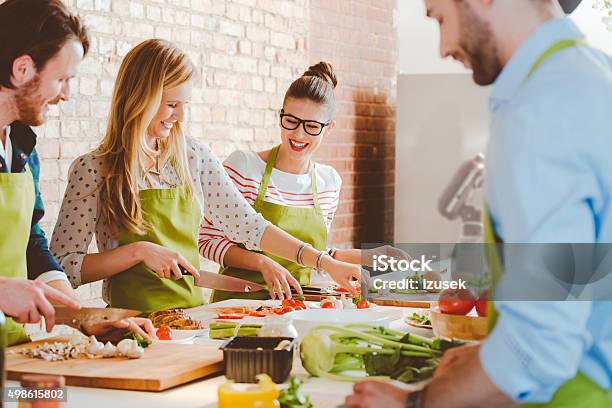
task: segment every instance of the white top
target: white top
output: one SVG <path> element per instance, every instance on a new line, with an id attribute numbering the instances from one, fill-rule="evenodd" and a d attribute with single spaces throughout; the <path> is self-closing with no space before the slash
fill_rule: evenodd
<path id="1" fill-rule="evenodd" d="M 4 145 L 0 140 L 0 155 L 4 160 L 8 168 L 7 172 L 11 173 L 12 163 L 12 144 L 10 138 L 10 126 L 6 126 L 6 140 Z"/>
<path id="2" fill-rule="evenodd" d="M 98 189 L 103 179 L 103 162 L 91 152 L 76 159 L 70 167 L 68 183 L 50 246 L 52 252 L 64 269 L 74 287 L 81 285 L 81 265 L 95 233 L 98 251 L 102 252 L 118 247 L 118 242 L 100 217 L 100 206 Z M 207 145 L 198 140 L 187 138 L 187 152 L 190 172 L 195 188 L 195 195 L 200 204 L 202 214 L 207 213 L 233 241 L 242 243 L 249 249 L 260 250 L 260 242 L 265 229 L 270 224 L 260 214 L 256 213 L 236 188 L 219 161 Z M 144 188 L 171 188 L 180 182 L 171 164 L 162 169 L 162 182 Z M 242 222 L 236 223 L 236 218 Z"/>
<path id="3" fill-rule="evenodd" d="M 293 174 L 284 172 L 273 168 L 264 201 L 289 207 L 313 208 L 314 204 L 312 192 L 310 174 Z M 224 166 L 230 177 L 240 192 L 251 205 L 255 203 L 266 166 L 266 162 L 255 152 L 250 151 L 246 152 L 238 150 L 232 153 L 224 162 Z M 335 169 L 331 166 L 315 163 L 318 198 L 325 224 L 329 232 L 338 205 L 341 183 L 341 178 Z M 225 235 L 213 218 L 206 213 L 201 225 L 199 241 L 200 253 L 206 258 L 223 265 L 223 259 L 228 249 L 235 244 L 231 238 Z"/>

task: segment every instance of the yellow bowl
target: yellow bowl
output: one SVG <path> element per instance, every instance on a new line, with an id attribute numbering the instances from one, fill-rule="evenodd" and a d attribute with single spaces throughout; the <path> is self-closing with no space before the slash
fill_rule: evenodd
<path id="1" fill-rule="evenodd" d="M 433 330 L 436 336 L 450 339 L 469 340 L 479 340 L 484 339 L 487 335 L 487 317 L 446 314 L 440 313 L 439 310 L 431 310 L 431 318 Z"/>

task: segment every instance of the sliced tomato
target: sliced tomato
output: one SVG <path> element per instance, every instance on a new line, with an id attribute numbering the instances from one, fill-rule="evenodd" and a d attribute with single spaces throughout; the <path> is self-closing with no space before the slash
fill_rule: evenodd
<path id="1" fill-rule="evenodd" d="M 295 308 L 291 306 L 287 306 L 282 308 L 282 314 L 290 313 L 291 312 L 295 311 Z"/>
<path id="2" fill-rule="evenodd" d="M 231 314 L 221 314 L 219 315 L 218 315 L 217 319 L 230 320 L 236 320 L 243 319 L 244 317 L 243 315 Z"/>
<path id="3" fill-rule="evenodd" d="M 249 316 L 256 317 L 265 317 L 268 315 L 265 312 L 261 311 L 253 311 L 249 313 Z"/>
<path id="4" fill-rule="evenodd" d="M 277 308 L 275 308 L 271 310 L 274 314 L 280 315 L 284 314 L 283 312 L 283 308 L 281 307 Z"/>
<path id="5" fill-rule="evenodd" d="M 339 287 L 335 289 L 337 292 L 344 293 L 349 293 L 350 291 L 345 288 L 341 287 Z"/>
<path id="6" fill-rule="evenodd" d="M 292 298 L 293 299 L 284 299 L 282 302 L 282 307 L 295 307 L 296 303 L 296 300 Z"/>

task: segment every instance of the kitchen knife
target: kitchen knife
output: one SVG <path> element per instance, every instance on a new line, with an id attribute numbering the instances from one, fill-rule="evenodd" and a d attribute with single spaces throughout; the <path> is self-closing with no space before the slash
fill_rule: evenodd
<path id="1" fill-rule="evenodd" d="M 361 295 L 362 299 L 367 300 L 368 300 L 370 283 L 371 279 L 370 271 L 364 268 L 361 268 L 361 278 L 360 282 L 361 288 Z"/>
<path id="2" fill-rule="evenodd" d="M 140 311 L 127 309 L 113 308 L 104 308 L 86 307 L 76 310 L 62 306 L 55 306 L 55 320 L 56 324 L 65 324 L 75 328 L 90 327 L 100 324 L 106 324 L 111 323 L 131 317 L 135 317 L 143 313 Z"/>
<path id="3" fill-rule="evenodd" d="M 200 278 L 195 281 L 195 285 L 200 287 L 231 292 L 240 292 L 244 293 L 260 291 L 266 289 L 263 285 L 243 279 L 211 272 L 200 270 Z M 182 275 L 192 275 L 182 268 L 181 269 Z"/>

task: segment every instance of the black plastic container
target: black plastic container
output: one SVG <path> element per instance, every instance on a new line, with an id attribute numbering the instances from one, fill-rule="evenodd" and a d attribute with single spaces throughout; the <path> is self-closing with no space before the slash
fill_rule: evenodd
<path id="1" fill-rule="evenodd" d="M 223 352 L 226 377 L 238 383 L 257 383 L 257 374 L 268 374 L 276 384 L 283 383 L 289 378 L 292 367 L 294 354 L 295 342 L 293 338 L 287 337 L 234 337 L 227 340 L 221 348 Z M 291 342 L 290 347 L 280 350 L 274 350 L 282 340 L 287 340 Z"/>

